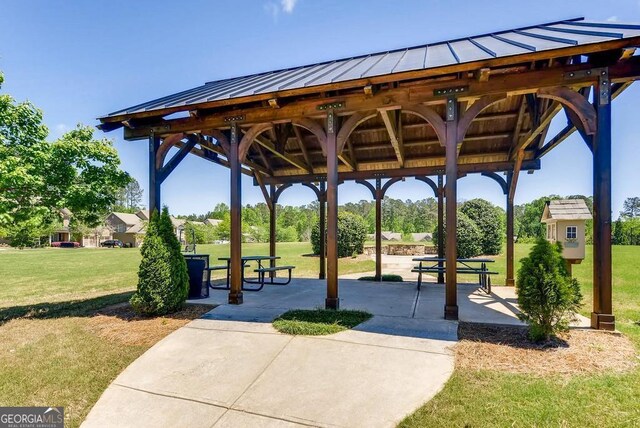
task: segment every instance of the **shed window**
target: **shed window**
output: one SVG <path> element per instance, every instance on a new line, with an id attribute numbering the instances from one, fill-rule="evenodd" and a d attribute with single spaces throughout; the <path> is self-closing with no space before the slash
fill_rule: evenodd
<path id="1" fill-rule="evenodd" d="M 573 240 L 577 238 L 577 227 L 575 226 L 567 226 L 566 229 L 566 239 L 569 240 Z"/>

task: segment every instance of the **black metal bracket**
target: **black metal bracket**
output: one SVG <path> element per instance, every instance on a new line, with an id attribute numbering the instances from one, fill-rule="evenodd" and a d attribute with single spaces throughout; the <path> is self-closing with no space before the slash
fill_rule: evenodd
<path id="1" fill-rule="evenodd" d="M 578 70 L 564 73 L 563 77 L 567 80 L 581 79 L 585 77 L 592 76 L 596 76 L 600 75 L 601 71 L 606 71 L 606 68 L 591 68 L 593 69 Z"/>
<path id="2" fill-rule="evenodd" d="M 609 78 L 608 68 L 604 68 L 600 70 L 598 79 L 599 79 L 598 85 L 599 93 L 597 94 L 599 97 L 599 105 L 605 105 L 610 103 L 611 95 L 611 86 Z"/>
<path id="3" fill-rule="evenodd" d="M 341 101 L 330 103 L 319 105 L 317 106 L 317 110 L 323 111 L 328 110 L 344 108 L 345 106 L 345 102 Z"/>
<path id="4" fill-rule="evenodd" d="M 465 86 L 460 86 L 450 87 L 435 89 L 432 93 L 436 96 L 441 96 L 458 94 L 467 92 L 469 90 L 469 86 L 467 85 L 463 85 Z"/>
<path id="5" fill-rule="evenodd" d="M 448 121 L 452 121 L 456 120 L 457 114 L 457 104 L 456 106 L 457 101 L 455 97 L 450 97 L 447 99 L 446 106 L 446 120 Z"/>
<path id="6" fill-rule="evenodd" d="M 234 122 L 241 121 L 245 119 L 245 116 L 243 115 L 237 115 L 235 116 L 228 116 L 223 118 L 224 122 Z"/>

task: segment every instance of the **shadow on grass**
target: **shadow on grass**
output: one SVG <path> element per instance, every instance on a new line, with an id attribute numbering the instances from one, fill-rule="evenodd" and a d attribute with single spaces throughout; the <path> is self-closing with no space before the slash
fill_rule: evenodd
<path id="1" fill-rule="evenodd" d="M 13 319 L 46 319 L 68 317 L 77 317 L 90 316 L 94 315 L 97 310 L 113 305 L 121 303 L 128 302 L 133 292 L 121 292 L 123 293 L 110 294 L 83 300 L 76 300 L 50 303 L 46 302 L 29 305 L 0 308 L 0 325 L 1 325 Z"/>
<path id="2" fill-rule="evenodd" d="M 459 340 L 466 340 L 476 342 L 489 343 L 523 349 L 542 350 L 548 349 L 567 348 L 569 345 L 567 341 L 558 337 L 553 337 L 547 341 L 543 342 L 532 342 L 528 336 L 528 326 L 497 325 L 474 323 L 460 322 L 458 328 L 458 334 Z"/>

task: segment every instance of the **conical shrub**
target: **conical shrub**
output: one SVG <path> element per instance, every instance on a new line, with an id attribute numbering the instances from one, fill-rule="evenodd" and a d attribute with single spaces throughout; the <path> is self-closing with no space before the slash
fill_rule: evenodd
<path id="1" fill-rule="evenodd" d="M 130 300 L 131 305 L 137 313 L 145 315 L 163 315 L 177 311 L 182 307 L 188 296 L 189 284 L 186 264 L 181 252 L 180 245 L 174 232 L 166 206 L 160 214 L 153 212 L 150 219 L 141 251 L 142 258 L 139 269 L 137 290 Z"/>

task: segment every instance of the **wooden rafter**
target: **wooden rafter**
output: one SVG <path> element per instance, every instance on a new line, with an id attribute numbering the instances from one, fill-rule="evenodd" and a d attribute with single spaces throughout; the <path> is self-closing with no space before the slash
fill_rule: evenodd
<path id="1" fill-rule="evenodd" d="M 350 159 L 353 164 L 354 170 L 358 171 L 358 163 L 355 150 L 352 142 L 350 138 L 347 141 L 347 148 L 349 153 Z"/>
<path id="2" fill-rule="evenodd" d="M 208 150 L 217 154 L 225 156 L 228 156 L 226 152 L 222 147 L 211 142 L 206 140 L 204 137 L 200 137 L 198 144 L 204 149 Z M 259 171 L 264 174 L 271 176 L 273 172 L 266 168 L 250 160 L 246 159 L 243 163 L 248 167 L 255 170 Z M 228 167 L 228 164 L 224 165 Z"/>
<path id="3" fill-rule="evenodd" d="M 351 171 L 355 171 L 357 169 L 355 164 L 351 158 L 347 153 L 343 152 L 343 153 L 338 154 L 338 159 L 340 159 L 342 163 L 346 165 Z"/>
<path id="4" fill-rule="evenodd" d="M 400 167 L 404 167 L 404 147 L 402 139 L 401 118 L 400 120 L 401 114 L 399 110 L 378 109 L 379 113 L 383 121 L 398 161 Z"/>
<path id="5" fill-rule="evenodd" d="M 304 159 L 307 164 L 308 170 L 313 174 L 313 165 L 305 144 L 304 145 L 304 140 L 302 134 L 298 126 L 293 126 L 293 131 L 297 142 L 301 152 Z"/>
<path id="6" fill-rule="evenodd" d="M 254 141 L 274 155 L 286 161 L 292 165 L 296 167 L 305 171 L 310 172 L 308 166 L 294 157 L 289 155 L 285 152 L 278 151 L 274 143 L 261 134 L 255 137 Z"/>
<path id="7" fill-rule="evenodd" d="M 555 102 L 551 106 L 542 116 L 539 122 L 539 125 L 527 133 L 527 135 L 519 140 L 512 148 L 509 154 L 509 159 L 514 160 L 519 151 L 524 151 L 545 129 L 550 123 L 553 118 L 561 108 L 560 103 Z"/>

